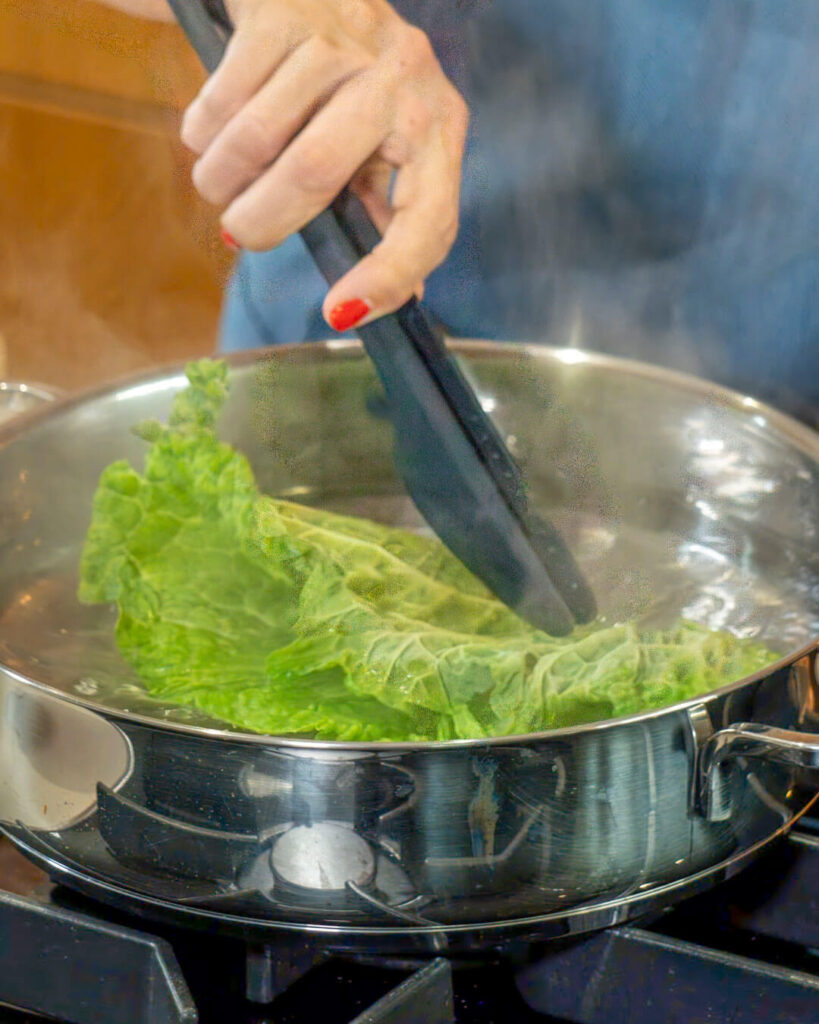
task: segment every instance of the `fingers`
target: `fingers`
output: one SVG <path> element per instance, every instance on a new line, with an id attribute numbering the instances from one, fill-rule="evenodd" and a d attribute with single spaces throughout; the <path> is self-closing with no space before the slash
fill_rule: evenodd
<path id="1" fill-rule="evenodd" d="M 231 203 L 221 218 L 223 226 L 243 246 L 252 250 L 264 250 L 274 247 L 328 206 L 359 169 L 379 148 L 387 131 L 386 112 L 368 102 L 370 89 L 366 75 L 361 75 L 352 84 L 337 91 L 282 153 L 272 166 Z"/>
<path id="2" fill-rule="evenodd" d="M 313 36 L 296 48 L 274 74 L 232 118 L 209 145 L 194 169 L 193 178 L 196 188 L 205 199 L 217 205 L 226 205 L 243 191 L 269 167 L 291 140 L 342 83 L 363 67 L 366 55 L 338 48 L 322 37 Z"/>
<path id="3" fill-rule="evenodd" d="M 393 209 L 390 201 L 391 185 L 395 171 L 393 167 L 382 158 L 377 156 L 367 161 L 356 173 L 349 183 L 349 188 L 361 201 L 380 234 L 384 234 L 393 216 Z"/>
<path id="4" fill-rule="evenodd" d="M 182 121 L 181 140 L 195 153 L 202 154 L 231 120 L 267 81 L 288 55 L 306 36 L 306 30 L 299 30 L 297 26 L 285 27 L 277 34 L 258 30 L 250 18 L 241 25 L 230 39 L 223 58 L 215 72 L 211 75 L 196 98 L 187 109 Z"/>
<path id="5" fill-rule="evenodd" d="M 249 4 L 221 64 L 185 115 L 182 138 L 200 157 L 194 169 L 194 183 L 201 194 L 216 205 L 228 205 L 222 216 L 223 228 L 239 245 L 252 250 L 270 250 L 319 214 L 348 184 L 358 194 L 383 236 L 380 244 L 329 291 L 324 307 L 325 317 L 338 330 L 376 317 L 400 307 L 413 293 L 421 295 L 425 278 L 446 257 L 457 232 L 458 197 L 467 119 L 465 104 L 443 75 L 426 36 L 371 0 L 360 2 L 370 21 L 353 18 L 354 9 L 328 0 L 306 7 L 279 0 L 275 6 L 261 0 Z"/>
<path id="6" fill-rule="evenodd" d="M 323 314 L 332 327 L 338 329 L 339 311 L 351 308 L 350 304 L 362 299 L 368 308 L 355 324 L 363 324 L 400 307 L 414 294 L 423 294 L 423 281 L 446 257 L 457 236 L 461 151 L 439 131 L 436 139 L 421 151 L 417 158 L 400 169 L 396 177 L 393 201 L 394 211 L 380 244 L 331 288 L 323 305 Z"/>

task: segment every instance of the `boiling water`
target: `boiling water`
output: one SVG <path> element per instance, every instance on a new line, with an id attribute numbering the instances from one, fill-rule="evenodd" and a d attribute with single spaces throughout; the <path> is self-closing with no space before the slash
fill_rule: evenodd
<path id="1" fill-rule="evenodd" d="M 782 655 L 793 653 L 819 636 L 819 454 L 816 437 L 750 399 L 719 392 L 709 384 L 571 350 L 518 346 L 457 344 L 470 378 L 523 468 L 533 509 L 546 509 L 586 572 L 605 624 L 634 620 L 647 627 L 668 627 L 681 617 L 760 641 Z M 91 499 L 103 466 L 123 457 L 140 467 L 146 448 L 130 431 L 133 424 L 151 416 L 164 420 L 185 378 L 177 374 L 153 378 L 60 411 L 0 450 L 0 663 L 84 702 L 159 719 L 222 728 L 196 711 L 153 702 L 116 648 L 114 607 L 82 607 L 75 598 L 80 551 L 91 516 Z M 395 478 L 390 423 L 372 411 L 374 371 L 357 346 L 341 341 L 331 346 L 297 346 L 260 365 L 237 363 L 232 372 L 230 399 L 220 422 L 220 435 L 248 455 L 261 491 L 415 530 L 427 529 Z"/>
<path id="2" fill-rule="evenodd" d="M 749 530 L 726 539 L 717 528 L 710 532 L 707 516 L 693 536 L 626 525 L 556 516 L 556 521 L 579 556 L 600 602 L 600 622 L 606 624 L 636 619 L 644 627 L 668 627 L 682 616 L 713 629 L 727 629 L 737 635 L 762 641 L 774 651 L 787 654 L 810 642 L 819 632 L 819 581 L 812 553 L 794 545 L 784 552 L 778 548 L 776 563 L 792 570 L 776 576 L 754 564 L 748 553 L 759 550 L 761 540 Z M 117 650 L 115 639 L 116 608 L 83 606 L 76 600 L 78 550 L 64 553 L 65 571 L 30 581 L 0 614 L 0 660 L 25 675 L 94 705 L 169 722 L 223 729 L 223 724 L 192 708 L 164 704 L 151 698 Z M 324 504 L 341 512 L 354 513 L 424 531 L 425 527 L 406 498 L 386 496 Z"/>

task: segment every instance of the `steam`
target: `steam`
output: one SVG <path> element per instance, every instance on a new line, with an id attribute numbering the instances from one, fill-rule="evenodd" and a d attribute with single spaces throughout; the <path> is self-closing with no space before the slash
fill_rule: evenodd
<path id="1" fill-rule="evenodd" d="M 795 8 L 712 0 L 705 4 L 656 5 L 642 0 L 549 0 L 405 2 L 405 15 L 428 30 L 449 75 L 471 102 L 474 119 L 463 193 L 464 226 L 451 263 L 468 268 L 458 297 L 427 289 L 453 333 L 544 340 L 562 345 L 571 343 L 689 371 L 788 406 L 819 401 L 819 243 L 819 177 L 816 173 L 819 16 Z"/>

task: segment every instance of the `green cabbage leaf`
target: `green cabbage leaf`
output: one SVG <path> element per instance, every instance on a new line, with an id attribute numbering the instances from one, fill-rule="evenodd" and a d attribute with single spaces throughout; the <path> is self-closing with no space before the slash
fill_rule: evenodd
<path id="1" fill-rule="evenodd" d="M 143 423 L 137 431 L 149 444 L 142 473 L 123 460 L 112 464 L 101 475 L 82 559 L 79 595 L 82 602 L 118 605 L 117 644 L 152 696 L 163 703 L 189 705 L 241 729 L 274 735 L 294 734 L 349 741 L 443 740 L 519 734 L 615 717 L 665 705 L 706 692 L 767 666 L 776 656 L 758 644 L 685 621 L 670 630 L 641 631 L 633 624 L 588 626 L 558 640 L 536 630 L 497 600 L 440 542 L 404 530 L 262 495 L 246 457 L 218 439 L 215 425 L 227 395 L 227 367 L 222 361 L 201 360 L 188 366 L 189 387 L 177 396 L 167 424 Z"/>

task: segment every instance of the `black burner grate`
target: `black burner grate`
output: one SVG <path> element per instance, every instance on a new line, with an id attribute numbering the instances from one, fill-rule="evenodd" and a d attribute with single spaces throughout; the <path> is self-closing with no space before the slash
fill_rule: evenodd
<path id="1" fill-rule="evenodd" d="M 146 932 L 138 920 L 106 910 L 59 887 L 34 900 L 0 893 L 0 1002 L 27 1010 L 0 1009 L 0 1022 L 43 1021 L 32 1010 L 72 1024 L 255 1024 L 450 1024 L 532 1024 L 558 1021 L 579 1024 L 723 1024 L 795 1024 L 819 1019 L 819 837 L 803 830 L 732 882 L 689 901 L 649 923 L 620 927 L 562 944 L 507 950 L 478 965 L 437 960 L 424 964 L 386 965 L 324 958 L 321 948 L 303 939 L 283 939 L 280 944 L 249 949 L 237 939 L 161 927 Z"/>

